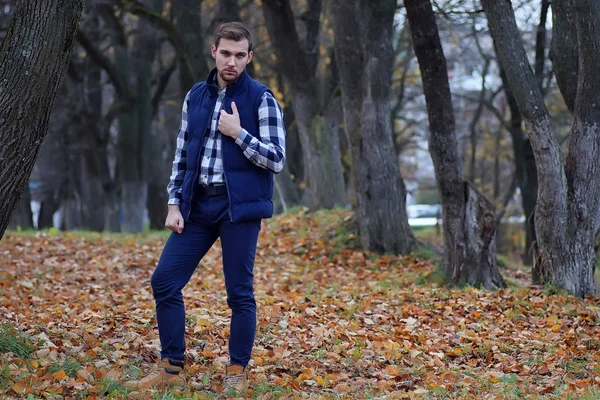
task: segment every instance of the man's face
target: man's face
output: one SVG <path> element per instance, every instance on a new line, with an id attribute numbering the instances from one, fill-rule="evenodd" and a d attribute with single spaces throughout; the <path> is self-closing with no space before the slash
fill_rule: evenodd
<path id="1" fill-rule="evenodd" d="M 252 51 L 248 52 L 248 41 L 245 39 L 237 42 L 232 40 L 221 38 L 217 49 L 214 45 L 211 47 L 212 55 L 216 62 L 216 66 L 220 80 L 224 83 L 227 84 L 236 80 L 242 73 L 247 65 L 252 59 L 253 54 Z"/>

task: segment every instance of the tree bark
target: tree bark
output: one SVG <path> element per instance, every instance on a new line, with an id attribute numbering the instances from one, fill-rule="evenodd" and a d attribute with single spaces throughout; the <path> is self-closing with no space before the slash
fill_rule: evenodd
<path id="1" fill-rule="evenodd" d="M 318 52 L 307 51 L 305 45 L 318 37 L 319 24 L 311 24 L 306 35 L 307 40 L 301 41 L 295 26 L 295 18 L 288 0 L 263 0 L 263 11 L 270 38 L 277 54 L 277 68 L 288 86 L 302 146 L 305 175 L 309 197 L 309 206 L 314 209 L 319 208 L 330 208 L 347 203 L 339 146 L 339 138 L 334 136 L 335 132 L 329 132 L 324 116 L 328 107 L 323 96 L 318 96 L 321 85 L 316 75 L 314 58 L 318 56 Z M 320 10 L 320 2 L 311 2 L 310 10 Z"/>
<path id="2" fill-rule="evenodd" d="M 339 0 L 331 2 L 335 37 L 335 55 L 341 82 L 344 125 L 352 160 L 352 177 L 356 198 L 356 215 L 362 247 L 373 251 L 405 254 L 410 252 L 416 243 L 409 226 L 406 211 L 406 190 L 400 173 L 392 137 L 390 98 L 389 89 L 393 62 L 392 36 L 395 1 L 381 1 L 364 3 L 352 2 L 348 5 Z M 364 13 L 366 21 L 358 21 L 359 10 Z"/>
<path id="3" fill-rule="evenodd" d="M 144 229 L 144 224 L 148 193 L 147 180 L 152 174 L 150 170 L 150 151 L 153 147 L 152 142 L 157 139 L 152 133 L 152 64 L 155 56 L 156 40 L 156 34 L 150 22 L 143 18 L 139 22 L 131 49 L 127 48 L 127 43 L 120 42 L 115 51 L 117 69 L 122 79 L 130 79 L 131 87 L 135 88 L 136 97 L 132 107 L 119 116 L 119 175 L 121 184 L 122 230 L 126 232 L 141 233 Z M 159 9 L 160 0 L 153 0 L 148 2 L 151 10 Z"/>
<path id="4" fill-rule="evenodd" d="M 536 245 L 534 265 L 543 283 L 550 283 L 579 296 L 597 293 L 598 289 L 594 278 L 594 237 L 600 226 L 600 173 L 600 130 L 596 122 L 600 116 L 597 106 L 600 102 L 600 82 L 595 78 L 599 57 L 597 50 L 600 46 L 600 5 L 591 0 L 574 0 L 576 16 L 577 35 L 588 39 L 579 43 L 579 75 L 574 113 L 574 121 L 565 165 L 562 164 L 559 145 L 539 88 L 520 39 L 513 11 L 509 1 L 482 0 L 501 63 L 505 69 L 527 129 L 536 161 L 539 185 L 535 216 Z M 554 5 L 565 5 L 560 1 L 556 1 Z"/>
<path id="5" fill-rule="evenodd" d="M 573 112 L 575 107 L 575 101 L 577 94 L 577 88 L 579 65 L 579 58 L 578 39 L 576 21 L 576 12 L 574 6 L 574 0 L 558 0 L 552 2 L 552 11 L 553 29 L 550 54 L 557 83 L 569 111 Z"/>
<path id="6" fill-rule="evenodd" d="M 540 89 L 543 94 L 544 90 L 545 54 L 547 33 L 546 29 L 547 17 L 550 5 L 550 0 L 540 0 L 541 2 L 540 22 L 537 29 L 536 38 L 535 68 L 535 74 L 537 78 Z"/>
<path id="7" fill-rule="evenodd" d="M 175 0 L 173 3 L 173 9 L 176 19 L 176 28 L 181 33 L 181 37 L 183 41 L 183 51 L 179 56 L 180 60 L 180 69 L 181 103 L 184 100 L 186 93 L 190 90 L 194 83 L 206 78 L 209 72 L 208 62 L 205 56 L 205 42 L 199 24 L 201 20 L 201 9 L 202 1 L 194 0 Z"/>
<path id="8" fill-rule="evenodd" d="M 404 0 L 412 37 L 413 45 L 420 67 L 428 113 L 430 130 L 429 149 L 433 161 L 442 204 L 442 215 L 445 247 L 443 267 L 446 277 L 451 284 L 465 284 L 482 285 L 489 289 L 495 289 L 505 286 L 495 263 L 495 217 L 494 208 L 488 200 L 465 182 L 457 137 L 445 56 L 440 40 L 433 8 L 429 0 Z"/>
<path id="9" fill-rule="evenodd" d="M 100 232 L 105 229 L 105 218 L 106 200 L 112 194 L 106 194 L 106 190 L 114 190 L 115 186 L 114 180 L 111 176 L 108 165 L 108 148 L 110 141 L 110 134 L 108 125 L 103 116 L 102 108 L 103 100 L 102 69 L 91 57 L 86 57 L 82 63 L 82 68 L 85 79 L 80 83 L 83 87 L 83 112 L 79 134 L 85 141 L 82 145 L 81 157 L 82 161 L 81 203 L 82 225 L 88 230 Z M 99 7 L 94 4 L 88 14 L 85 23 L 90 41 L 97 47 L 102 39 L 100 28 L 100 16 Z"/>
<path id="10" fill-rule="evenodd" d="M 600 228 L 600 124 L 600 81 L 597 76 L 600 57 L 600 4 L 594 0 L 574 0 L 576 14 L 577 36 L 586 40 L 579 40 L 579 75 L 572 128 L 565 163 L 565 171 L 568 184 L 567 189 L 569 224 L 567 236 L 569 245 L 567 249 L 568 253 L 564 256 L 566 267 L 554 271 L 552 282 L 578 295 L 595 294 L 598 290 L 594 275 L 596 262 L 594 247 L 595 238 Z"/>
<path id="11" fill-rule="evenodd" d="M 24 230 L 33 228 L 33 217 L 31 207 L 31 194 L 28 185 L 25 185 L 23 193 L 18 206 L 15 210 L 13 214 L 10 222 L 7 228 L 13 230 L 20 229 Z"/>
<path id="12" fill-rule="evenodd" d="M 2 237 L 30 175 L 41 144 L 47 132 L 49 119 L 56 95 L 69 61 L 74 42 L 75 34 L 82 10 L 82 0 L 49 0 L 42 2 L 35 0 L 21 0 L 17 5 L 9 29 L 0 49 L 0 74 L 3 78 L 0 85 L 0 202 L 3 206 L 0 212 L 0 238 Z"/>
<path id="13" fill-rule="evenodd" d="M 525 248 L 522 257 L 524 265 L 532 265 L 533 256 L 532 249 L 535 240 L 534 217 L 535 204 L 537 200 L 537 192 L 538 188 L 537 175 L 537 170 L 530 140 L 526 138 L 523 132 L 523 119 L 509 82 L 503 69 L 500 65 L 500 73 L 506 98 L 510 111 L 511 118 L 509 128 L 512 141 L 517 184 L 521 192 L 521 202 L 525 218 L 524 227 L 525 237 Z M 534 276 L 533 282 L 537 281 Z"/>

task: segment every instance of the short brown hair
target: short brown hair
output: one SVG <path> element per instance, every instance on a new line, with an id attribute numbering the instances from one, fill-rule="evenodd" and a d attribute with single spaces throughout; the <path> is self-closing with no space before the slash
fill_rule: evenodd
<path id="1" fill-rule="evenodd" d="M 252 39 L 252 35 L 246 26 L 240 22 L 228 22 L 223 24 L 218 28 L 215 39 L 215 47 L 218 48 L 221 37 L 222 38 L 238 42 L 244 40 L 242 39 L 247 39 L 248 43 L 248 53 L 252 50 L 253 43 Z"/>

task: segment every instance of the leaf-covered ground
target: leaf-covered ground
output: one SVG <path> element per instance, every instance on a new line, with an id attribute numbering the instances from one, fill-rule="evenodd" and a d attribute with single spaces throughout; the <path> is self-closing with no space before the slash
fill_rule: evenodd
<path id="1" fill-rule="evenodd" d="M 285 398 L 338 399 L 450 399 L 600 399 L 600 299 L 582 299 L 515 284 L 528 279 L 525 271 L 503 269 L 504 275 L 512 275 L 510 288 L 493 293 L 473 288 L 447 289 L 436 284 L 434 268 L 425 251 L 406 257 L 377 256 L 343 247 L 353 236 L 343 229 L 351 215 L 340 211 L 309 214 L 298 211 L 264 222 L 256 265 L 256 295 L 259 308 L 258 330 L 250 375 L 253 384 L 249 397 L 261 399 Z M 188 320 L 188 347 L 187 390 L 183 392 L 128 392 L 121 386 L 124 380 L 150 371 L 159 347 L 149 282 L 167 234 L 141 236 L 52 233 L 8 233 L 0 244 L 0 398 L 219 398 L 221 373 L 227 358 L 228 317 L 218 245 L 214 247 L 201 264 L 185 291 Z"/>

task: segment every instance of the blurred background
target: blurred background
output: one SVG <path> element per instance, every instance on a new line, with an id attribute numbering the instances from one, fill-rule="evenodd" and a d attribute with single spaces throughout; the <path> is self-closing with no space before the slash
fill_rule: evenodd
<path id="1" fill-rule="evenodd" d="M 287 130 L 287 162 L 285 170 L 276 177 L 275 210 L 280 213 L 299 206 L 314 208 L 351 207 L 355 204 L 351 171 L 361 165 L 351 165 L 349 141 L 345 131 L 339 82 L 340 68 L 361 70 L 362 66 L 340 65 L 335 60 L 332 10 L 327 0 L 281 0 L 277 1 L 225 0 L 86 0 L 78 36 L 62 89 L 56 101 L 48 133 L 19 208 L 14 213 L 9 228 L 137 232 L 164 228 L 168 183 L 183 99 L 194 83 L 205 78 L 214 63 L 209 51 L 217 28 L 222 22 L 238 20 L 247 25 L 254 35 L 254 58 L 247 71 L 255 78 L 271 87 L 284 110 Z M 527 201 L 538 188 L 524 176 L 524 163 L 533 162 L 533 154 L 522 154 L 524 136 L 510 93 L 506 90 L 480 1 L 440 0 L 433 2 L 448 68 L 465 176 L 496 206 L 499 251 L 522 255 L 528 243 L 525 220 Z M 432 162 L 428 150 L 428 121 L 419 68 L 413 50 L 403 4 L 400 0 L 394 13 L 393 50 L 389 103 L 394 150 L 406 189 L 407 215 L 413 229 L 427 232 L 441 243 L 440 229 L 441 209 Z M 548 57 L 551 29 L 551 18 L 548 0 L 515 0 L 513 4 L 522 37 L 563 143 L 572 120 L 557 87 Z M 321 171 L 337 184 L 325 188 L 325 196 L 315 196 L 307 190 L 313 173 L 307 166 L 314 158 L 333 157 L 335 168 Z M 310 88 L 313 109 L 297 118 L 294 105 L 301 90 L 294 81 L 301 78 Z M 303 127 L 314 127 L 317 120 L 328 140 L 309 145 L 300 132 Z M 1 0 L 0 27 L 4 37 L 14 6 L 14 0 Z M 363 18 L 358 7 L 356 20 Z"/>

